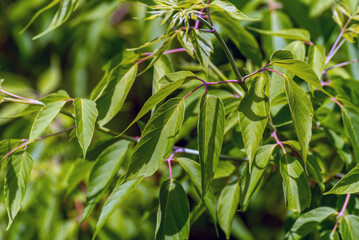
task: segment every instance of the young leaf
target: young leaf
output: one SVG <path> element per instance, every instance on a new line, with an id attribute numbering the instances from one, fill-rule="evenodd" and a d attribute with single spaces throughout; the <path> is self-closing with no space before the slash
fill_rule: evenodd
<path id="1" fill-rule="evenodd" d="M 37 138 L 43 133 L 57 115 L 66 102 L 64 101 L 58 101 L 46 105 L 41 108 L 36 117 L 32 125 L 30 134 L 28 142 L 29 143 L 33 142 Z"/>
<path id="2" fill-rule="evenodd" d="M 342 216 L 340 220 L 340 226 L 341 234 L 343 239 L 358 240 L 359 238 L 359 217 L 354 215 L 349 215 L 345 216 Z"/>
<path id="3" fill-rule="evenodd" d="M 338 182 L 336 184 L 331 190 L 323 194 L 345 194 L 358 193 L 359 191 L 359 180 L 358 182 L 359 174 L 359 164 L 358 164 L 351 170 Z"/>
<path id="4" fill-rule="evenodd" d="M 34 161 L 30 154 L 25 151 L 20 151 L 11 155 L 7 161 L 6 175 L 4 183 L 5 204 L 7 211 L 9 220 L 8 224 L 7 229 L 9 229 L 13 221 L 20 209 L 22 201 L 25 195 L 26 189 L 27 184 L 34 164 Z"/>
<path id="5" fill-rule="evenodd" d="M 336 210 L 332 208 L 328 207 L 319 207 L 317 208 L 312 210 L 303 214 L 303 215 L 299 217 L 293 225 L 290 231 L 287 233 L 286 238 L 293 240 L 301 239 L 308 235 L 310 233 L 316 230 L 316 229 L 319 224 L 330 216 L 336 213 Z"/>
<path id="6" fill-rule="evenodd" d="M 175 180 L 167 180 L 162 183 L 160 190 L 159 203 L 159 207 L 157 217 L 155 240 L 174 239 L 189 239 L 189 205 L 187 197 L 185 192 L 183 188 L 180 183 Z"/>
<path id="7" fill-rule="evenodd" d="M 131 179 L 142 176 L 150 176 L 156 172 L 165 159 L 170 154 L 176 140 L 176 136 L 183 122 L 184 116 L 184 103 L 181 98 L 173 98 L 166 102 L 157 109 L 150 120 L 147 124 L 143 132 L 140 140 L 136 146 L 133 154 L 131 158 L 131 162 L 128 170 L 126 178 Z"/>
<path id="8" fill-rule="evenodd" d="M 219 159 L 219 155 L 221 151 L 222 147 L 224 128 L 225 119 L 224 106 L 221 100 L 215 96 L 206 94 L 201 97 L 200 108 L 198 123 L 198 136 L 199 156 L 199 160 L 201 168 L 201 175 L 202 197 L 205 195 L 211 184 Z"/>
<path id="9" fill-rule="evenodd" d="M 277 30 L 265 30 L 253 28 L 248 28 L 261 34 L 273 36 L 281 37 L 286 39 L 303 41 L 310 42 L 310 32 L 304 29 L 296 29 L 296 28 Z"/>
<path id="10" fill-rule="evenodd" d="M 283 180 L 283 187 L 285 198 L 286 204 L 289 210 L 295 212 L 302 212 L 305 208 L 310 206 L 311 200 L 311 193 L 308 182 L 303 169 L 299 161 L 295 159 L 291 156 L 285 153 L 280 160 L 279 164 L 280 170 Z"/>
<path id="11" fill-rule="evenodd" d="M 353 147 L 354 153 L 356 160 L 357 163 L 359 163 L 359 134 L 358 136 L 359 128 L 359 111 L 357 107 L 352 105 L 353 104 L 345 104 L 347 105 L 341 107 L 342 118 L 345 131 L 350 140 Z"/>
<path id="12" fill-rule="evenodd" d="M 39 38 L 62 25 L 62 24 L 68 20 L 72 13 L 76 10 L 78 6 L 79 0 L 60 0 L 62 1 L 57 0 L 53 0 L 49 5 L 39 11 L 22 31 L 26 30 L 39 15 L 43 12 L 57 4 L 59 2 L 60 2 L 59 7 L 52 20 L 50 24 L 45 31 L 33 37 L 34 40 Z"/>
<path id="13" fill-rule="evenodd" d="M 316 45 L 312 45 L 309 47 L 308 54 L 308 62 L 310 66 L 311 66 L 318 77 L 319 78 L 320 78 L 324 69 L 325 65 L 325 48 L 322 46 Z"/>
<path id="14" fill-rule="evenodd" d="M 209 68 L 210 55 L 213 51 L 213 47 L 211 42 L 210 39 L 210 35 L 207 33 L 201 32 L 196 29 L 194 29 L 189 32 L 192 41 L 195 52 L 195 54 L 198 60 L 202 66 L 203 70 L 208 74 Z"/>
<path id="15" fill-rule="evenodd" d="M 99 217 L 93 237 L 93 239 L 94 239 L 105 223 L 106 221 L 112 214 L 120 205 L 127 196 L 136 189 L 137 185 L 141 182 L 143 178 L 141 176 L 140 178 L 136 178 L 123 183 L 122 179 L 119 179 L 119 180 L 116 185 L 111 194 L 106 201 L 101 211 L 100 217 Z"/>
<path id="16" fill-rule="evenodd" d="M 87 149 L 91 142 L 95 128 L 95 124 L 98 113 L 96 106 L 96 103 L 90 100 L 86 99 L 76 98 L 74 101 L 75 122 L 76 124 L 76 135 L 80 145 L 83 151 L 83 158 L 85 158 Z"/>
<path id="17" fill-rule="evenodd" d="M 218 202 L 218 216 L 219 224 L 222 229 L 225 233 L 227 239 L 231 238 L 230 237 L 231 229 L 233 218 L 236 212 L 239 202 L 239 182 L 237 181 L 236 183 L 229 185 L 225 186 L 221 192 Z"/>
<path id="18" fill-rule="evenodd" d="M 255 79 L 251 86 L 249 91 L 246 94 L 241 102 L 239 107 L 240 125 L 244 143 L 247 155 L 249 159 L 249 170 L 251 170 L 252 162 L 261 140 L 267 123 L 270 111 L 269 96 L 269 88 L 266 77 L 263 73 L 260 77 Z"/>
<path id="19" fill-rule="evenodd" d="M 215 0 L 208 6 L 212 9 L 216 11 L 225 12 L 230 16 L 235 19 L 240 20 L 247 20 L 251 21 L 256 20 L 258 19 L 254 19 L 247 16 L 238 9 L 230 2 L 226 0 Z"/>
<path id="20" fill-rule="evenodd" d="M 86 196 L 86 204 L 84 212 L 82 216 L 81 222 L 85 220 L 91 213 L 96 204 L 99 202 L 103 195 L 105 190 L 110 182 L 112 181 L 124 159 L 128 148 L 131 143 L 125 140 L 120 140 L 107 148 L 102 152 L 96 160 L 96 162 L 90 173 Z"/>
<path id="21" fill-rule="evenodd" d="M 306 94 L 291 78 L 286 78 L 285 85 L 285 89 L 288 100 L 291 113 L 291 117 L 293 122 L 295 131 L 302 149 L 302 157 L 305 162 L 307 157 L 307 152 L 311 138 L 312 132 L 312 122 L 314 111 L 311 102 L 306 95 Z"/>
<path id="22" fill-rule="evenodd" d="M 202 188 L 201 185 L 201 169 L 200 164 L 196 162 L 187 158 L 179 158 L 175 159 L 177 160 L 186 172 L 190 178 L 198 193 L 201 195 Z M 203 199 L 204 204 L 215 227 L 217 232 L 217 217 L 214 194 L 213 193 L 212 189 L 210 189 L 206 194 Z"/>
<path id="23" fill-rule="evenodd" d="M 263 177 L 266 169 L 269 163 L 270 158 L 274 150 L 277 145 L 272 144 L 270 145 L 265 145 L 258 148 L 256 155 L 253 162 L 251 172 L 249 170 L 249 165 L 247 164 L 244 170 L 240 180 L 240 201 L 241 211 L 245 211 L 249 203 L 250 199 L 253 195 L 260 187 L 263 181 Z"/>
<path id="24" fill-rule="evenodd" d="M 287 50 L 279 50 L 274 52 L 273 52 L 270 58 L 270 62 L 275 62 L 285 60 L 290 60 L 294 59 L 293 53 L 291 51 Z"/>
<path id="25" fill-rule="evenodd" d="M 292 72 L 305 81 L 310 84 L 319 89 L 323 89 L 322 88 L 320 81 L 318 77 L 312 68 L 309 64 L 303 61 L 295 59 L 286 59 L 282 60 L 276 59 L 271 64 L 276 65 L 284 68 Z"/>
<path id="26" fill-rule="evenodd" d="M 136 122 L 152 109 L 155 107 L 169 95 L 183 84 L 186 79 L 181 78 L 183 79 L 178 79 L 178 80 L 166 85 L 159 90 L 148 99 L 145 103 L 136 117 L 129 125 L 120 135 L 121 135 L 125 132 Z"/>
<path id="27" fill-rule="evenodd" d="M 111 77 L 108 84 L 101 97 L 95 101 L 99 110 L 99 120 L 98 122 L 100 126 L 102 126 L 109 122 L 121 109 L 131 87 L 136 77 L 137 71 L 137 63 L 132 66 L 119 66 L 113 70 Z"/>

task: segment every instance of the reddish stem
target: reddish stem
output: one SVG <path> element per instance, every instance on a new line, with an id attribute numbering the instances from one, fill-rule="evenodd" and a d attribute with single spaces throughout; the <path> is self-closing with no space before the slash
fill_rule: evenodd
<path id="1" fill-rule="evenodd" d="M 335 235 L 334 234 L 338 226 L 340 218 L 343 216 L 349 202 L 351 194 L 347 194 L 346 197 L 345 201 L 341 210 L 338 215 L 335 226 L 334 227 L 332 231 L 331 235 Z"/>
<path id="2" fill-rule="evenodd" d="M 279 139 L 276 133 L 276 130 L 272 132 L 271 136 L 276 140 L 276 144 L 280 146 L 282 149 L 284 154 L 286 154 L 286 151 L 283 145 L 283 144 Z"/>
<path id="3" fill-rule="evenodd" d="M 170 50 L 164 52 L 163 55 L 174 53 L 180 52 L 184 52 L 186 51 L 185 48 L 179 48 Z M 153 54 L 152 52 L 148 52 L 143 54 L 147 56 L 146 57 L 138 61 L 136 64 L 139 64 L 149 59 L 150 59 L 150 58 Z"/>

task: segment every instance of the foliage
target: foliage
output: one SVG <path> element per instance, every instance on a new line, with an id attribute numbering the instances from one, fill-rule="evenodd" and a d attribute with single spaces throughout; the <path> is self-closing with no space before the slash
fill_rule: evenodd
<path id="1" fill-rule="evenodd" d="M 65 0 L 13 1 L 5 0 L 0 2 L 0 71 L 2 80 L 0 86 L 0 159 L 0 188 L 0 239 L 236 239 L 359 239 L 359 208 L 357 194 L 359 190 L 359 52 L 357 40 L 359 36 L 359 0 L 212 0 L 115 0 L 97 1 Z"/>

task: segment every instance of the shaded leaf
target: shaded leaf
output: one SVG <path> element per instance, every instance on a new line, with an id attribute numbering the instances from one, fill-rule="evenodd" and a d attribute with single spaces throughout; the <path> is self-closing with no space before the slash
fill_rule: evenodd
<path id="1" fill-rule="evenodd" d="M 157 217 L 155 240 L 170 239 L 189 239 L 189 205 L 187 197 L 185 192 L 183 188 L 180 183 L 175 180 L 167 180 L 162 183 L 160 190 L 159 203 L 159 207 Z"/>
<path id="2" fill-rule="evenodd" d="M 98 157 L 95 164 L 92 169 L 90 173 L 86 196 L 86 203 L 83 215 L 82 214 L 81 222 L 85 220 L 89 216 L 96 205 L 101 199 L 103 195 L 109 184 L 113 181 L 114 177 L 118 171 L 125 157 L 128 148 L 131 143 L 125 140 L 121 140 L 107 147 Z"/>
<path id="3" fill-rule="evenodd" d="M 251 165 L 265 129 L 268 119 L 270 111 L 269 96 L 269 88 L 266 76 L 262 74 L 261 77 L 255 79 L 250 88 L 248 92 L 246 93 L 239 106 L 240 125 L 246 152 L 249 159 L 249 169 L 251 172 Z"/>
<path id="4" fill-rule="evenodd" d="M 199 156 L 199 160 L 201 167 L 201 175 L 202 197 L 205 195 L 211 184 L 219 159 L 219 155 L 221 151 L 223 139 L 225 118 L 224 111 L 224 106 L 221 100 L 215 96 L 206 94 L 201 97 L 200 108 L 198 123 L 198 136 Z"/>
<path id="5" fill-rule="evenodd" d="M 323 221 L 330 216 L 336 213 L 336 210 L 332 208 L 328 207 L 319 207 L 317 208 L 305 213 L 296 220 L 291 229 L 287 234 L 285 238 L 293 240 L 301 239 L 308 235 L 310 233 L 316 230 L 317 226 Z"/>
<path id="6" fill-rule="evenodd" d="M 280 168 L 280 172 L 282 176 L 283 180 L 283 187 L 285 199 L 286 204 L 289 210 L 295 212 L 302 212 L 305 208 L 310 206 L 311 200 L 311 192 L 309 187 L 308 182 L 303 169 L 298 160 L 295 159 L 291 156 L 285 153 L 280 160 L 279 166 Z"/>
<path id="7" fill-rule="evenodd" d="M 143 178 L 141 177 L 123 183 L 122 179 L 119 179 L 119 180 L 116 185 L 111 194 L 106 201 L 101 211 L 100 217 L 99 217 L 93 237 L 93 239 L 94 239 L 107 220 L 120 205 L 127 196 L 136 189 L 137 185 L 141 182 Z"/>
<path id="8" fill-rule="evenodd" d="M 14 219 L 18 213 L 20 209 L 22 201 L 25 195 L 27 185 L 32 169 L 33 169 L 34 161 L 30 154 L 25 151 L 20 151 L 11 155 L 7 160 L 6 177 L 5 176 L 4 186 L 5 204 L 8 215 L 9 220 L 8 224 L 7 229 L 9 229 Z"/>
<path id="9" fill-rule="evenodd" d="M 96 103 L 90 100 L 86 99 L 76 98 L 74 101 L 75 122 L 76 124 L 76 135 L 80 145 L 83 151 L 83 158 L 85 158 L 87 150 L 91 142 L 95 128 L 95 124 L 98 113 L 96 106 Z"/>
<path id="10" fill-rule="evenodd" d="M 242 174 L 240 181 L 240 198 L 241 212 L 246 210 L 250 200 L 253 195 L 260 187 L 263 181 L 263 178 L 271 156 L 274 150 L 277 145 L 272 144 L 270 145 L 265 145 L 258 148 L 256 155 L 253 161 L 251 172 L 249 170 L 249 165 L 247 164 Z"/>
<path id="11" fill-rule="evenodd" d="M 355 158 L 357 164 L 359 161 L 359 111 L 356 107 L 351 105 L 351 104 L 347 104 L 343 106 L 341 106 L 341 111 L 344 128 L 346 133 L 350 140 L 353 147 Z"/>
<path id="12" fill-rule="evenodd" d="M 176 160 L 179 162 L 190 178 L 192 183 L 195 187 L 200 196 L 201 194 L 202 189 L 201 184 L 201 169 L 200 164 L 190 159 L 181 157 L 183 158 L 177 158 Z M 214 225 L 217 231 L 217 215 L 216 211 L 215 198 L 212 189 L 210 189 L 203 198 L 203 201 L 205 206 Z"/>
<path id="13" fill-rule="evenodd" d="M 157 109 L 147 124 L 144 130 L 131 158 L 131 162 L 128 170 L 126 178 L 131 179 L 142 176 L 150 176 L 156 172 L 165 159 L 170 154 L 176 140 L 176 136 L 183 122 L 184 116 L 184 103 L 181 98 L 173 98 L 166 102 Z"/>
<path id="14" fill-rule="evenodd" d="M 236 183 L 229 185 L 225 186 L 221 192 L 218 202 L 218 218 L 219 224 L 222 229 L 225 233 L 227 239 L 231 238 L 230 237 L 231 229 L 233 218 L 236 212 L 239 202 L 239 182 L 237 181 Z"/>

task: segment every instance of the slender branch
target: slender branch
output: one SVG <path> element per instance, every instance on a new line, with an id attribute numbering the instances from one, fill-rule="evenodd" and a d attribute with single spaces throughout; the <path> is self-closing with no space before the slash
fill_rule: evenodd
<path id="1" fill-rule="evenodd" d="M 28 147 L 26 146 L 30 143 L 28 143 L 28 139 L 23 139 L 24 143 L 21 144 L 13 149 L 5 155 L 2 159 L 5 159 L 11 155 L 18 150 L 24 147 Z M 72 127 L 56 132 L 51 134 L 36 138 L 34 141 L 38 141 L 52 136 L 58 135 L 62 133 L 66 132 L 75 128 L 75 126 L 72 126 Z"/>
<path id="2" fill-rule="evenodd" d="M 276 144 L 280 146 L 282 149 L 284 154 L 286 154 L 286 151 L 283 145 L 283 144 L 279 139 L 276 133 L 276 131 L 273 131 L 271 135 L 276 141 Z"/>
<path id="3" fill-rule="evenodd" d="M 347 29 L 348 26 L 351 21 L 351 17 L 349 17 L 347 21 L 341 30 L 338 36 L 329 53 L 327 57 L 325 62 L 325 66 L 327 65 L 335 54 L 335 53 L 340 47 L 338 49 L 338 46 L 340 46 L 344 43 L 343 40 L 341 44 L 339 44 L 339 42 L 342 37 L 344 33 Z"/>
<path id="4" fill-rule="evenodd" d="M 242 77 L 236 65 L 234 58 L 225 42 L 218 32 L 213 28 L 211 24 L 202 18 L 200 17 L 197 18 L 208 27 L 213 30 L 213 34 L 214 34 L 221 45 L 229 61 L 237 79 L 238 79 L 238 82 L 242 88 L 245 92 L 248 90 L 244 83 L 242 79 Z"/>
<path id="5" fill-rule="evenodd" d="M 172 54 L 170 53 L 184 52 L 186 51 L 185 48 L 179 48 L 170 50 L 164 52 L 163 55 Z M 140 60 L 136 63 L 137 65 L 151 58 L 153 54 L 153 52 L 147 52 L 143 54 L 146 56 L 146 57 Z"/>
<path id="6" fill-rule="evenodd" d="M 345 62 L 340 63 L 330 67 L 324 70 L 323 69 L 322 75 L 326 74 L 329 70 L 339 67 L 347 66 L 348 65 L 359 62 L 359 59 L 354 59 L 356 60 L 353 60 Z"/>
<path id="7" fill-rule="evenodd" d="M 248 161 L 248 158 L 241 158 L 233 156 L 226 155 L 222 154 L 219 154 L 219 158 L 223 160 L 238 161 Z M 184 153 L 194 155 L 199 155 L 199 151 L 197 150 L 186 148 L 175 146 L 174 145 L 174 149 L 181 149 L 181 152 Z"/>
<path id="8" fill-rule="evenodd" d="M 343 39 L 339 44 L 333 51 L 332 53 L 328 54 L 327 58 L 326 59 L 325 66 L 327 66 L 327 65 L 337 52 L 345 42 L 345 39 Z"/>
<path id="9" fill-rule="evenodd" d="M 17 99 L 7 98 L 4 99 L 4 100 L 12 102 L 25 103 L 29 104 L 46 105 L 40 101 L 32 99 L 19 96 L 11 93 L 4 90 L 0 87 L 0 92 L 4 94 L 12 97 Z M 24 101 L 21 101 L 22 100 Z"/>
<path id="10" fill-rule="evenodd" d="M 346 197 L 345 201 L 342 208 L 337 217 L 337 219 L 334 227 L 332 231 L 331 236 L 333 236 L 338 226 L 340 218 L 344 216 L 344 213 L 346 209 L 350 199 L 351 194 L 347 194 Z"/>

